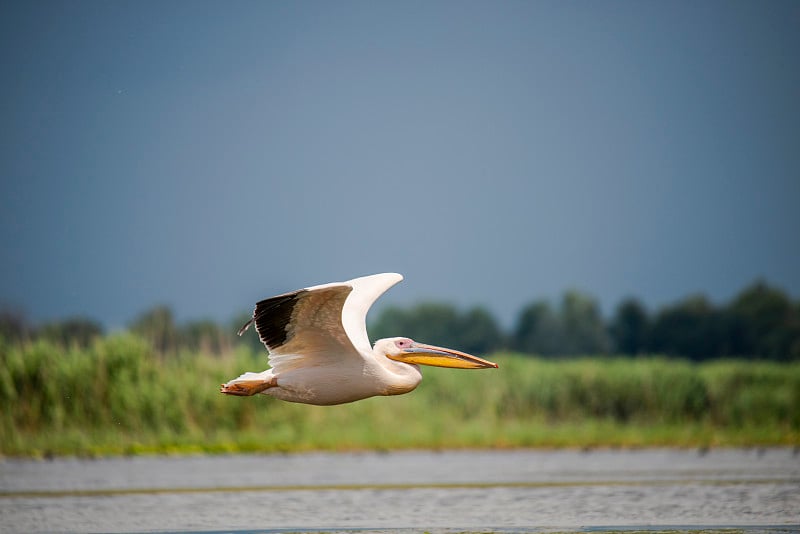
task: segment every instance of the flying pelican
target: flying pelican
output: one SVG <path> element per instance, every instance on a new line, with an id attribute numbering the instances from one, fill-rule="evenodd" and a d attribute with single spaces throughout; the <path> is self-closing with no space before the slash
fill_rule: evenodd
<path id="1" fill-rule="evenodd" d="M 241 336 L 252 323 L 269 353 L 269 369 L 260 373 L 248 372 L 222 385 L 220 392 L 230 395 L 247 396 L 261 393 L 286 401 L 318 405 L 333 405 L 351 402 L 378 395 L 400 395 L 414 390 L 423 378 L 417 364 L 466 369 L 497 368 L 497 364 L 459 351 L 420 343 L 404 337 L 380 339 L 371 348 L 366 329 L 366 315 L 373 302 L 391 287 L 403 279 L 399 273 L 386 273 L 356 278 L 346 282 L 319 285 L 276 296 L 257 302 L 252 318 L 238 331 Z"/>

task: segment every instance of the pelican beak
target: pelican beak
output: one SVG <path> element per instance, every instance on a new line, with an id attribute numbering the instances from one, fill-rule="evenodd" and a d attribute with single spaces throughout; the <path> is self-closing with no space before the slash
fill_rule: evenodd
<path id="1" fill-rule="evenodd" d="M 412 347 L 406 349 L 400 354 L 387 356 L 390 358 L 401 362 L 441 367 L 469 369 L 498 368 L 497 364 L 466 353 L 446 348 L 423 344 L 415 342 Z"/>

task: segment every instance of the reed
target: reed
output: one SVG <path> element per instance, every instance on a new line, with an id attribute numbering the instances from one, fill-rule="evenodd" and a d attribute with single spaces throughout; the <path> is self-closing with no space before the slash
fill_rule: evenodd
<path id="1" fill-rule="evenodd" d="M 263 370 L 266 355 L 241 346 L 223 357 L 185 352 L 167 356 L 154 352 L 146 342 L 128 333 L 99 339 L 86 349 L 66 348 L 44 341 L 25 344 L 0 343 L 0 454 L 22 456 L 210 452 L 492 447 L 709 446 L 800 445 L 800 364 L 725 360 L 697 364 L 659 357 L 629 358 L 588 357 L 576 359 L 548 360 L 515 354 L 497 354 L 490 357 L 501 365 L 498 370 L 471 371 L 425 368 L 423 384 L 408 396 L 375 398 L 336 407 L 316 407 L 281 402 L 267 397 L 233 398 L 218 394 L 218 384 L 246 370 Z"/>

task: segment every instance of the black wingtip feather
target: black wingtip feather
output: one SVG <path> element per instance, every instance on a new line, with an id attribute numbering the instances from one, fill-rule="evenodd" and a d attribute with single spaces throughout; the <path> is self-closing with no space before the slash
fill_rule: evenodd
<path id="1" fill-rule="evenodd" d="M 288 334 L 287 329 L 291 319 L 294 306 L 298 299 L 307 290 L 299 290 L 293 292 L 266 299 L 257 303 L 252 318 L 240 328 L 237 335 L 241 336 L 251 325 L 255 324 L 255 328 L 261 341 L 269 350 L 280 346 L 286 342 Z"/>

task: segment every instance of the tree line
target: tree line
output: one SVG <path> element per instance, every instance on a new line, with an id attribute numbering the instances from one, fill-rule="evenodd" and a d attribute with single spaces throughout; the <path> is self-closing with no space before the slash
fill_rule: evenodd
<path id="1" fill-rule="evenodd" d="M 466 351 L 483 354 L 503 349 L 549 357 L 601 354 L 621 354 L 625 355 L 662 354 L 700 360 L 724 357 L 747 357 L 781 361 L 800 360 L 800 301 L 793 301 L 785 292 L 762 281 L 757 281 L 744 289 L 728 303 L 716 305 L 703 295 L 693 295 L 651 313 L 637 298 L 628 298 L 619 303 L 609 319 L 605 319 L 596 300 L 588 294 L 573 290 L 566 291 L 556 304 L 544 299 L 535 300 L 523 307 L 510 331 L 503 331 L 485 307 L 477 307 L 461 312 L 451 305 L 424 303 L 407 309 L 389 308 L 380 315 L 372 330 L 376 337 L 402 334 L 411 337 L 460 348 Z"/>
<path id="2" fill-rule="evenodd" d="M 511 329 L 505 331 L 486 308 L 477 306 L 464 310 L 448 303 L 425 302 L 409 307 L 387 307 L 370 324 L 371 339 L 401 335 L 478 354 L 507 350 L 550 357 L 597 354 L 663 354 L 701 360 L 723 357 L 748 357 L 781 361 L 800 360 L 800 301 L 793 301 L 785 291 L 758 280 L 744 289 L 729 302 L 717 306 L 702 295 L 694 295 L 651 312 L 637 298 L 628 298 L 619 303 L 610 318 L 604 318 L 597 302 L 591 295 L 575 290 L 566 291 L 557 303 L 542 299 L 530 301 L 519 313 Z M 234 334 L 249 317 L 245 312 L 226 326 L 207 319 L 178 324 L 168 306 L 157 306 L 137 316 L 128 329 L 148 340 L 156 351 L 165 355 L 182 350 L 201 351 L 212 354 L 225 354 L 238 344 L 243 343 L 261 351 L 258 336 L 251 334 L 238 339 Z M 104 334 L 103 325 L 89 318 L 73 318 L 35 326 L 16 310 L 0 310 L 0 338 L 12 341 L 44 338 L 64 345 L 85 346 Z"/>

